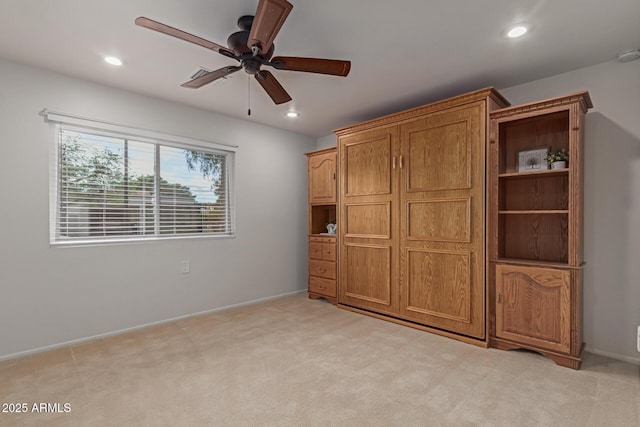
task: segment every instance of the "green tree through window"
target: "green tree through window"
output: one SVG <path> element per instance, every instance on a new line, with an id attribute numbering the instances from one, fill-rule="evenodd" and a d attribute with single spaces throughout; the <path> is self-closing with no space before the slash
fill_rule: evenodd
<path id="1" fill-rule="evenodd" d="M 228 153 L 177 147 L 96 133 L 83 132 L 73 129 L 61 128 L 58 150 L 56 241 L 133 237 L 152 237 L 171 235 L 233 234 L 230 208 L 228 169 Z"/>

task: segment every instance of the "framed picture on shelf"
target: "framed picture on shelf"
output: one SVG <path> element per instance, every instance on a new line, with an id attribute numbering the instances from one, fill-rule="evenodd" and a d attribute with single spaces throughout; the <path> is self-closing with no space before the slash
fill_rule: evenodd
<path id="1" fill-rule="evenodd" d="M 549 152 L 549 147 L 540 147 L 535 149 L 518 152 L 518 173 L 537 172 L 549 169 L 548 168 L 547 156 Z"/>

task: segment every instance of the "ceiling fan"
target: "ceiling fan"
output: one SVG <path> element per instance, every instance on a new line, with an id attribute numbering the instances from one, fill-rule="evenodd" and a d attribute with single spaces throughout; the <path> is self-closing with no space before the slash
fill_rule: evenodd
<path id="1" fill-rule="evenodd" d="M 292 99 L 270 71 L 260 69 L 264 66 L 270 66 L 276 69 L 316 73 L 347 77 L 351 66 L 350 61 L 314 58 L 279 56 L 271 58 L 274 52 L 274 40 L 293 7 L 287 0 L 259 0 L 255 16 L 241 16 L 237 23 L 241 31 L 231 34 L 227 40 L 228 48 L 175 28 L 144 17 L 138 17 L 134 22 L 139 26 L 157 31 L 201 46 L 238 61 L 241 65 L 227 66 L 202 74 L 181 85 L 188 88 L 198 88 L 243 69 L 249 74 L 253 75 L 271 98 L 275 104 L 286 103 Z"/>

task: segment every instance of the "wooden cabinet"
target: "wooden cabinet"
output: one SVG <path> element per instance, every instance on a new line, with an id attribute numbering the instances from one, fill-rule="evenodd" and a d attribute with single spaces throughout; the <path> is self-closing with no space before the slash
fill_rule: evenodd
<path id="1" fill-rule="evenodd" d="M 309 255 L 309 270 L 308 293 L 311 299 L 324 298 L 336 305 L 337 286 L 336 282 L 337 276 L 336 260 L 337 254 L 336 235 L 328 235 L 326 227 L 327 223 L 336 221 L 336 148 L 307 152 L 308 177 Z"/>
<path id="2" fill-rule="evenodd" d="M 496 268 L 496 337 L 519 342 L 532 346 L 566 353 L 570 351 L 571 321 L 571 272 L 567 270 L 535 267 L 528 267 L 498 264 Z"/>
<path id="3" fill-rule="evenodd" d="M 309 297 L 313 299 L 320 298 L 324 298 L 335 304 L 335 300 L 337 291 L 336 280 L 337 276 L 336 261 L 336 236 L 309 236 L 309 280 L 308 287 Z"/>
<path id="4" fill-rule="evenodd" d="M 579 369 L 582 356 L 581 300 L 582 296 L 581 285 L 583 262 L 583 152 L 584 116 L 592 105 L 587 91 L 534 103 L 498 110 L 491 113 L 491 127 L 488 176 L 489 188 L 489 304 L 491 345 L 504 349 L 525 348 L 539 352 L 551 358 L 561 365 Z M 544 165 L 524 171 L 519 166 L 525 151 L 540 150 L 564 150 L 569 154 L 568 167 L 550 170 Z M 531 165 L 538 166 L 539 155 Z"/>
<path id="5" fill-rule="evenodd" d="M 328 203 L 331 204 L 336 204 L 336 153 L 335 149 L 318 151 L 308 157 L 308 163 L 309 203 L 318 204 Z"/>
<path id="6" fill-rule="evenodd" d="M 494 89 L 486 89 L 335 131 L 339 138 L 339 257 L 338 303 L 341 307 L 373 315 L 483 345 L 487 342 L 485 316 L 485 160 L 488 111 L 509 105 Z"/>

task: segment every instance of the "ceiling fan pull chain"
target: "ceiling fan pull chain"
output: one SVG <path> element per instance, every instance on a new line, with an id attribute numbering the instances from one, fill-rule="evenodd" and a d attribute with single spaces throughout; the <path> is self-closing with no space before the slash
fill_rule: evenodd
<path id="1" fill-rule="evenodd" d="M 250 77 L 247 73 L 248 91 L 247 90 L 248 95 L 248 116 L 252 115 L 251 114 L 251 106 L 250 108 L 251 103 L 250 92 L 251 86 L 250 81 Z"/>

